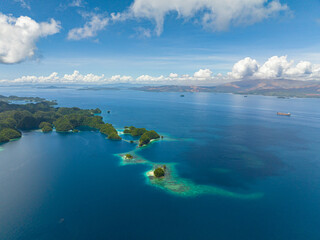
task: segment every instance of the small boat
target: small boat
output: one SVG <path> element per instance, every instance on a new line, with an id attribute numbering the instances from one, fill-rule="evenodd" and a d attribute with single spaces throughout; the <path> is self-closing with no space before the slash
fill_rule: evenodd
<path id="1" fill-rule="evenodd" d="M 184 95 L 180 95 L 180 97 L 184 97 Z"/>
<path id="2" fill-rule="evenodd" d="M 277 112 L 277 115 L 284 116 L 291 116 L 291 113 L 287 113 Z"/>

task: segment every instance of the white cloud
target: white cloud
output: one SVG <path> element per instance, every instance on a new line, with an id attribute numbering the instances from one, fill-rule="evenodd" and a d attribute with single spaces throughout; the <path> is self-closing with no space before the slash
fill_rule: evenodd
<path id="1" fill-rule="evenodd" d="M 26 8 L 29 10 L 31 10 L 31 8 L 29 4 L 24 0 L 16 0 L 14 1 L 20 3 L 21 7 Z"/>
<path id="2" fill-rule="evenodd" d="M 137 82 L 153 82 L 164 81 L 165 79 L 166 78 L 162 75 L 158 77 L 154 77 L 149 75 L 142 75 L 137 78 L 136 79 Z"/>
<path id="3" fill-rule="evenodd" d="M 97 75 L 92 74 L 92 73 L 85 75 L 80 74 L 79 71 L 74 71 L 73 74 L 67 75 L 69 74 L 65 74 L 60 80 L 61 82 L 66 83 L 97 83 L 101 82 L 105 79 L 104 75 L 99 76 Z"/>
<path id="4" fill-rule="evenodd" d="M 24 76 L 20 78 L 18 78 L 12 81 L 9 82 L 11 83 L 25 83 L 23 84 L 30 83 L 40 84 L 45 83 L 54 83 L 58 81 L 59 79 L 58 74 L 57 72 L 53 72 L 51 75 L 47 76 L 42 76 L 36 77 L 38 76 Z M 6 81 L 1 81 L 4 82 L 8 82 Z"/>
<path id="5" fill-rule="evenodd" d="M 283 76 L 293 63 L 294 62 L 288 62 L 287 60 L 287 56 L 283 56 L 279 57 L 278 56 L 274 56 L 270 58 L 259 68 L 258 72 L 255 73 L 255 77 L 262 78 L 276 78 L 283 77 Z"/>
<path id="6" fill-rule="evenodd" d="M 68 5 L 71 7 L 82 7 L 83 6 L 85 2 L 82 0 L 74 0 Z"/>
<path id="7" fill-rule="evenodd" d="M 228 76 L 235 79 L 279 79 L 284 78 L 296 80 L 320 80 L 320 65 L 316 64 L 306 61 L 302 61 L 295 65 L 293 61 L 288 61 L 286 56 L 273 56 L 267 60 L 264 64 L 260 65 L 258 63 L 256 60 L 249 58 L 242 59 L 233 66 L 232 72 L 228 73 Z"/>
<path id="8" fill-rule="evenodd" d="M 190 83 L 194 84 L 196 83 L 213 82 L 220 79 L 217 77 L 212 76 L 212 71 L 208 69 L 200 69 L 200 70 L 196 72 L 191 76 L 187 74 L 181 75 L 179 75 L 175 73 L 171 73 L 166 77 L 162 75 L 158 77 L 156 77 L 148 75 L 141 75 L 140 77 L 136 78 L 136 83 L 142 83 L 149 84 L 147 83 L 168 84 L 186 84 Z"/>
<path id="9" fill-rule="evenodd" d="M 134 81 L 132 80 L 134 79 L 130 76 L 123 76 L 119 75 L 115 75 L 110 78 L 110 82 L 121 83 L 126 83 Z"/>
<path id="10" fill-rule="evenodd" d="M 257 61 L 248 57 L 241 60 L 234 65 L 231 73 L 230 76 L 236 79 L 238 79 L 246 77 L 250 77 L 257 71 L 259 67 Z"/>
<path id="11" fill-rule="evenodd" d="M 71 40 L 79 40 L 92 37 L 95 37 L 99 31 L 103 30 L 108 25 L 109 21 L 109 20 L 105 15 L 101 14 L 97 14 L 91 13 L 93 14 L 83 14 L 83 17 L 88 18 L 90 18 L 90 20 L 86 22 L 84 26 L 83 27 L 71 29 L 68 34 L 68 39 Z"/>
<path id="12" fill-rule="evenodd" d="M 54 72 L 48 76 L 25 76 L 11 80 L 0 80 L 0 83 L 7 84 L 24 84 L 26 83 L 41 84 L 109 84 L 122 83 L 147 84 L 198 85 L 214 85 L 241 80 L 266 79 L 280 79 L 303 80 L 320 80 L 320 64 L 313 64 L 307 61 L 302 61 L 295 64 L 294 61 L 288 61 L 286 56 L 273 56 L 261 65 L 256 60 L 247 57 L 234 64 L 232 71 L 225 75 L 219 73 L 213 76 L 213 72 L 209 69 L 201 69 L 193 74 L 184 74 L 180 75 L 176 73 L 171 73 L 167 76 L 163 75 L 155 76 L 144 74 L 135 78 L 127 75 L 115 75 L 107 78 L 104 74 L 100 75 L 92 74 L 94 73 L 82 74 L 77 70 L 70 74 L 66 74 L 59 76 L 58 72 Z"/>
<path id="13" fill-rule="evenodd" d="M 162 75 L 160 76 L 142 75 L 136 78 L 131 76 L 127 76 L 115 75 L 109 78 L 105 77 L 105 75 L 97 75 L 90 73 L 85 75 L 76 70 L 71 74 L 66 74 L 60 77 L 56 71 L 48 76 L 25 76 L 12 80 L 0 80 L 0 83 L 8 83 L 12 84 L 17 83 L 23 84 L 21 83 L 47 84 L 45 83 L 58 84 L 100 84 L 123 83 L 150 84 L 153 83 L 161 84 L 164 83 L 170 83 L 174 84 L 179 83 L 198 82 L 210 81 L 216 78 L 212 76 L 212 72 L 208 69 L 204 70 L 200 70 L 192 76 L 186 74 L 184 75 L 179 75 L 175 73 L 171 73 L 168 77 Z"/>
<path id="14" fill-rule="evenodd" d="M 194 77 L 196 78 L 205 79 L 211 78 L 212 74 L 212 71 L 208 69 L 200 69 L 199 71 L 194 73 Z"/>
<path id="15" fill-rule="evenodd" d="M 169 77 L 172 78 L 177 78 L 179 75 L 175 73 L 170 73 Z"/>
<path id="16" fill-rule="evenodd" d="M 29 17 L 25 16 L 21 16 L 18 18 L 13 17 L 10 15 L 5 15 L 0 12 L 0 63 L 17 63 L 34 56 L 36 49 L 36 43 L 39 38 L 41 38 L 58 33 L 60 30 L 60 23 L 52 19 L 48 22 L 44 22 L 38 23 Z"/>
<path id="17" fill-rule="evenodd" d="M 194 18 L 206 28 L 216 31 L 226 30 L 231 25 L 244 25 L 253 24 L 262 20 L 270 17 L 280 12 L 288 10 L 288 6 L 279 2 L 279 0 L 209 0 L 135 0 L 127 12 L 120 15 L 112 14 L 118 20 L 123 20 L 127 18 L 144 18 L 152 20 L 156 23 L 156 34 L 158 35 L 162 34 L 165 16 L 171 13 L 177 13 L 179 18 L 190 19 Z"/>

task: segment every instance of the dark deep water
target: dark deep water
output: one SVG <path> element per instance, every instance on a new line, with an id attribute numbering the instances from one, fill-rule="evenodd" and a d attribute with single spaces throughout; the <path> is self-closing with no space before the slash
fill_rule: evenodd
<path id="1" fill-rule="evenodd" d="M 256 199 L 241 199 L 216 195 L 201 195 L 194 197 L 183 197 L 169 193 L 146 183 L 145 172 L 150 168 L 145 165 L 119 166 L 119 160 L 114 154 L 133 150 L 134 146 L 126 142 L 113 142 L 96 132 L 83 132 L 76 134 L 43 133 L 35 131 L 25 133 L 22 139 L 0 146 L 0 239 L 24 239 L 29 240 L 50 239 L 204 239 L 233 240 L 237 239 L 252 240 L 301 239 L 320 240 L 320 107 L 320 99 L 280 99 L 272 97 L 252 96 L 246 98 L 237 95 L 202 93 L 186 93 L 183 99 L 179 93 L 146 93 L 127 90 L 115 91 L 79 91 L 71 89 L 57 89 L 8 88 L 0 87 L 0 95 L 36 96 L 57 99 L 61 106 L 75 106 L 83 108 L 102 108 L 104 119 L 119 128 L 129 125 L 151 129 L 178 139 L 194 139 L 190 141 L 157 142 L 140 152 L 143 157 L 155 162 L 176 162 L 179 175 L 197 184 L 214 186 L 238 193 L 263 193 L 263 197 Z M 276 111 L 291 112 L 291 117 L 276 116 Z M 111 115 L 106 114 L 106 110 L 111 110 Z"/>

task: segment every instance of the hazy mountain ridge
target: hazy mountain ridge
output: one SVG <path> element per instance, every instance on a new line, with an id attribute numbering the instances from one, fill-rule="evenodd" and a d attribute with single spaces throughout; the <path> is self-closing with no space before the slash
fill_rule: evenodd
<path id="1" fill-rule="evenodd" d="M 155 86 L 148 86 L 133 88 L 134 90 L 156 92 L 210 92 L 229 93 L 249 95 L 251 94 L 256 95 L 278 96 L 281 97 L 320 97 L 320 82 L 316 81 L 306 81 L 288 80 L 283 79 L 279 80 L 246 80 L 229 83 L 212 87 L 204 86 L 181 86 L 177 85 Z"/>

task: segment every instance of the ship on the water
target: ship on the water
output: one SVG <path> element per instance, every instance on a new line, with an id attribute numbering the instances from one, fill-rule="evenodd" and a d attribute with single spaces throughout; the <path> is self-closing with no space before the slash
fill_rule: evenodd
<path id="1" fill-rule="evenodd" d="M 287 113 L 277 112 L 277 115 L 284 116 L 291 116 L 291 113 Z"/>

